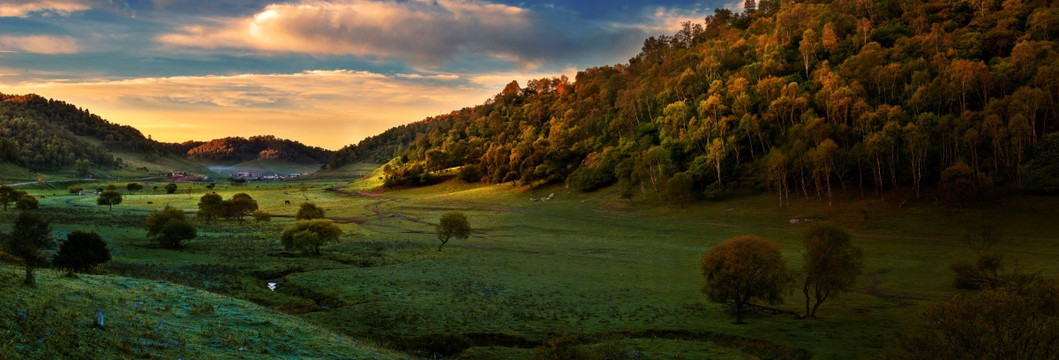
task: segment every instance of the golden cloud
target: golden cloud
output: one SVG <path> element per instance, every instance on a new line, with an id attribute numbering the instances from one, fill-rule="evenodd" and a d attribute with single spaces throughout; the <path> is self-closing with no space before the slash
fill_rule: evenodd
<path id="1" fill-rule="evenodd" d="M 80 51 L 80 47 L 75 39 L 71 37 L 61 37 L 41 35 L 32 35 L 30 36 L 0 36 L 0 51 L 11 52 L 24 52 L 42 54 L 72 54 Z"/>

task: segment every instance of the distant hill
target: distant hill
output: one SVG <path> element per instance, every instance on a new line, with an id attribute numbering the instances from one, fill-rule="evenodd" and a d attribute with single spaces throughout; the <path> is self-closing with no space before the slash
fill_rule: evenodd
<path id="1" fill-rule="evenodd" d="M 176 153 L 184 154 L 194 159 L 224 163 L 239 163 L 257 160 L 275 160 L 301 164 L 326 164 L 331 156 L 331 151 L 317 147 L 311 147 L 296 141 L 276 138 L 275 136 L 254 136 L 249 138 L 233 137 L 212 140 L 208 142 L 191 141 L 178 144 L 165 144 L 168 149 Z"/>
<path id="2" fill-rule="evenodd" d="M 901 187 L 933 189 L 946 169 L 981 188 L 992 184 L 1018 187 L 1058 181 L 1059 175 L 1045 165 L 1055 161 L 1040 154 L 1057 153 L 1059 122 L 1059 2 L 1039 0 L 1011 1 L 794 1 L 762 0 L 742 13 L 719 9 L 702 24 L 687 22 L 675 35 L 646 38 L 640 53 L 624 64 L 595 67 L 579 72 L 575 77 L 533 79 L 523 86 L 514 81 L 486 103 L 395 128 L 337 151 L 329 168 L 367 160 L 391 162 L 386 182 L 398 185 L 420 185 L 432 170 L 463 166 L 462 178 L 492 182 L 520 181 L 525 184 L 566 182 L 572 188 L 586 191 L 618 183 L 624 195 L 669 193 L 711 197 L 732 188 L 776 190 L 782 200 L 790 193 L 808 197 L 830 196 L 833 187 L 878 192 Z"/>
<path id="3" fill-rule="evenodd" d="M 55 169 L 73 165 L 76 160 L 87 159 L 98 166 L 113 166 L 117 163 L 112 151 L 126 151 L 140 153 L 160 153 L 166 150 L 158 143 L 147 139 L 135 128 L 111 123 L 88 111 L 62 101 L 47 99 L 34 94 L 24 95 L 10 95 L 0 94 L 0 161 L 14 163 L 34 169 Z"/>

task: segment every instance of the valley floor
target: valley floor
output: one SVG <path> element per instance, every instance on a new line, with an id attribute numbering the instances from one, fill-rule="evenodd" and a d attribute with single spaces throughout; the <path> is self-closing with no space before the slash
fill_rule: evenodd
<path id="1" fill-rule="evenodd" d="M 610 190 L 582 195 L 557 186 L 530 190 L 503 185 L 473 185 L 455 181 L 424 188 L 381 192 L 371 180 L 318 179 L 289 182 L 257 182 L 241 187 L 218 186 L 216 191 L 227 199 L 237 192 L 249 192 L 274 218 L 270 223 L 238 222 L 197 223 L 200 235 L 183 251 L 159 249 L 146 238 L 142 225 L 148 211 L 168 204 L 192 212 L 204 188 L 192 188 L 192 194 L 130 193 L 112 212 L 95 204 L 94 197 L 62 194 L 57 186 L 35 185 L 26 189 L 40 198 L 42 211 L 53 220 L 56 233 L 88 228 L 102 233 L 115 255 L 106 270 L 118 283 L 136 283 L 130 289 L 185 286 L 250 301 L 300 318 L 252 309 L 262 317 L 307 322 L 330 330 L 320 336 L 361 339 L 419 357 L 439 355 L 470 359 L 530 358 L 550 348 L 566 347 L 596 353 L 640 354 L 646 359 L 759 358 L 879 358 L 893 349 L 895 332 L 920 330 L 926 325 L 918 313 L 924 306 L 956 294 L 950 263 L 973 260 L 974 254 L 961 240 L 978 232 L 984 222 L 995 225 L 1003 236 L 996 249 L 1031 270 L 1059 273 L 1059 241 L 1051 221 L 1059 206 L 1054 198 L 1017 197 L 958 210 L 896 195 L 872 196 L 848 195 L 831 206 L 817 200 L 798 200 L 783 209 L 767 195 L 693 204 L 684 209 L 661 205 L 653 200 L 626 201 Z M 738 235 L 755 234 L 779 243 L 791 268 L 800 268 L 803 224 L 791 224 L 790 218 L 823 218 L 849 229 L 866 256 L 864 272 L 851 292 L 822 305 L 816 320 L 799 320 L 790 315 L 760 313 L 747 318 L 748 325 L 736 325 L 722 306 L 708 302 L 701 292 L 700 259 L 710 246 Z M 319 258 L 285 252 L 278 241 L 280 231 L 292 222 L 299 203 L 309 201 L 319 204 L 345 230 L 341 243 L 325 246 Z M 24 289 L 15 284 L 15 268 L 5 268 L 7 293 L 58 292 L 52 298 L 65 298 L 104 278 L 88 276 L 79 281 L 46 274 L 41 289 Z M 438 253 L 434 227 L 442 213 L 451 209 L 467 213 L 473 232 L 468 240 L 454 240 Z M 790 294 L 778 308 L 795 312 L 805 307 L 799 292 Z M 37 334 L 16 329 L 21 334 L 11 346 L 20 348 L 36 340 Z M 199 301 L 234 302 L 229 298 L 208 294 Z M 0 224 L 0 231 L 8 231 L 12 210 Z M 231 320 L 212 318 L 217 327 Z M 274 293 L 266 287 L 267 282 L 277 282 Z M 550 201 L 530 201 L 551 195 Z M 59 316 L 79 316 L 58 310 Z"/>

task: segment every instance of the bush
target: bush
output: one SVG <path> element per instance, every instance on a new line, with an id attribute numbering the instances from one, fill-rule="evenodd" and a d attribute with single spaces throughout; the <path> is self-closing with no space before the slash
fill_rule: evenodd
<path id="1" fill-rule="evenodd" d="M 142 184 L 138 183 L 130 183 L 125 187 L 130 191 L 138 191 L 143 189 L 144 188 Z"/>
<path id="2" fill-rule="evenodd" d="M 83 191 L 83 188 L 79 186 L 69 186 L 67 189 L 70 194 L 77 194 Z"/>
<path id="3" fill-rule="evenodd" d="M 191 239 L 197 236 L 195 227 L 187 219 L 183 211 L 166 205 L 165 209 L 152 211 L 143 225 L 148 231 L 148 237 L 154 237 L 163 247 L 170 248 L 179 248 L 183 246 L 183 241 Z"/>
<path id="4" fill-rule="evenodd" d="M 110 252 L 102 238 L 95 232 L 77 230 L 71 233 L 67 234 L 67 239 L 61 246 L 53 261 L 53 265 L 59 268 L 74 272 L 84 272 L 96 266 L 110 261 L 111 257 Z"/>
<path id="5" fill-rule="evenodd" d="M 25 211 L 26 210 L 34 210 L 38 209 L 39 205 L 38 201 L 33 195 L 25 194 L 16 201 L 16 209 Z"/>
<path id="6" fill-rule="evenodd" d="M 306 254 L 312 251 L 315 255 L 320 255 L 320 246 L 326 243 L 333 242 L 337 242 L 342 230 L 330 220 L 324 219 L 313 219 L 311 220 L 299 220 L 292 225 L 284 229 L 281 235 L 281 242 L 288 251 L 299 250 Z"/>
<path id="7" fill-rule="evenodd" d="M 323 208 L 318 207 L 313 203 L 307 202 L 301 204 L 299 209 L 295 216 L 296 220 L 303 220 L 320 219 L 325 217 L 325 212 Z"/>
<path id="8" fill-rule="evenodd" d="M 178 186 L 174 183 L 169 183 L 164 187 L 167 194 L 172 194 L 176 192 L 178 188 Z"/>
<path id="9" fill-rule="evenodd" d="M 253 218 L 258 222 L 269 222 L 271 219 L 271 214 L 265 211 L 260 210 L 256 210 L 252 215 Z"/>

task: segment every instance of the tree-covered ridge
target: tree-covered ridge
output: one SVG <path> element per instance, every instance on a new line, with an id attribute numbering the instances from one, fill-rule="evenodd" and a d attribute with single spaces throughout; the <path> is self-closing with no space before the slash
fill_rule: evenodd
<path id="1" fill-rule="evenodd" d="M 320 164 L 327 163 L 331 155 L 331 151 L 317 147 L 311 147 L 295 141 L 277 138 L 273 136 L 253 136 L 248 139 L 240 137 L 230 137 L 204 142 L 197 142 L 191 141 L 180 144 L 166 144 L 170 149 L 193 158 L 213 161 L 236 162 L 250 161 L 258 159 L 275 160 L 281 160 L 298 163 L 315 163 Z"/>
<path id="2" fill-rule="evenodd" d="M 566 182 L 583 191 L 618 183 L 628 192 L 663 192 L 667 185 L 681 187 L 690 175 L 692 188 L 711 192 L 736 186 L 824 196 L 836 187 L 878 191 L 903 186 L 916 188 L 937 184 L 943 170 L 960 162 L 983 174 L 973 181 L 1021 185 L 1033 159 L 1039 139 L 1056 130 L 1059 116 L 1059 5 L 1044 0 L 920 1 L 839 0 L 835 1 L 769 1 L 749 2 L 743 14 L 718 9 L 703 25 L 688 23 L 676 35 L 647 38 L 641 52 L 626 64 L 585 69 L 571 82 L 564 78 L 532 80 L 525 88 L 514 82 L 487 103 L 397 128 L 338 151 L 332 159 L 332 167 L 359 160 L 385 160 L 397 156 L 389 175 L 391 184 L 414 183 L 430 170 L 466 165 L 487 181 Z"/>
<path id="3" fill-rule="evenodd" d="M 84 110 L 62 101 L 47 99 L 34 94 L 24 95 L 10 95 L 0 94 L 0 161 L 8 161 L 38 169 L 53 169 L 71 165 L 77 160 L 86 159 L 95 164 L 107 166 L 114 165 L 115 161 L 110 153 L 111 149 L 141 152 L 159 152 L 164 150 L 157 143 L 146 138 L 136 128 L 114 124 Z M 100 141 L 102 145 L 93 145 L 78 137 L 91 137 Z"/>

